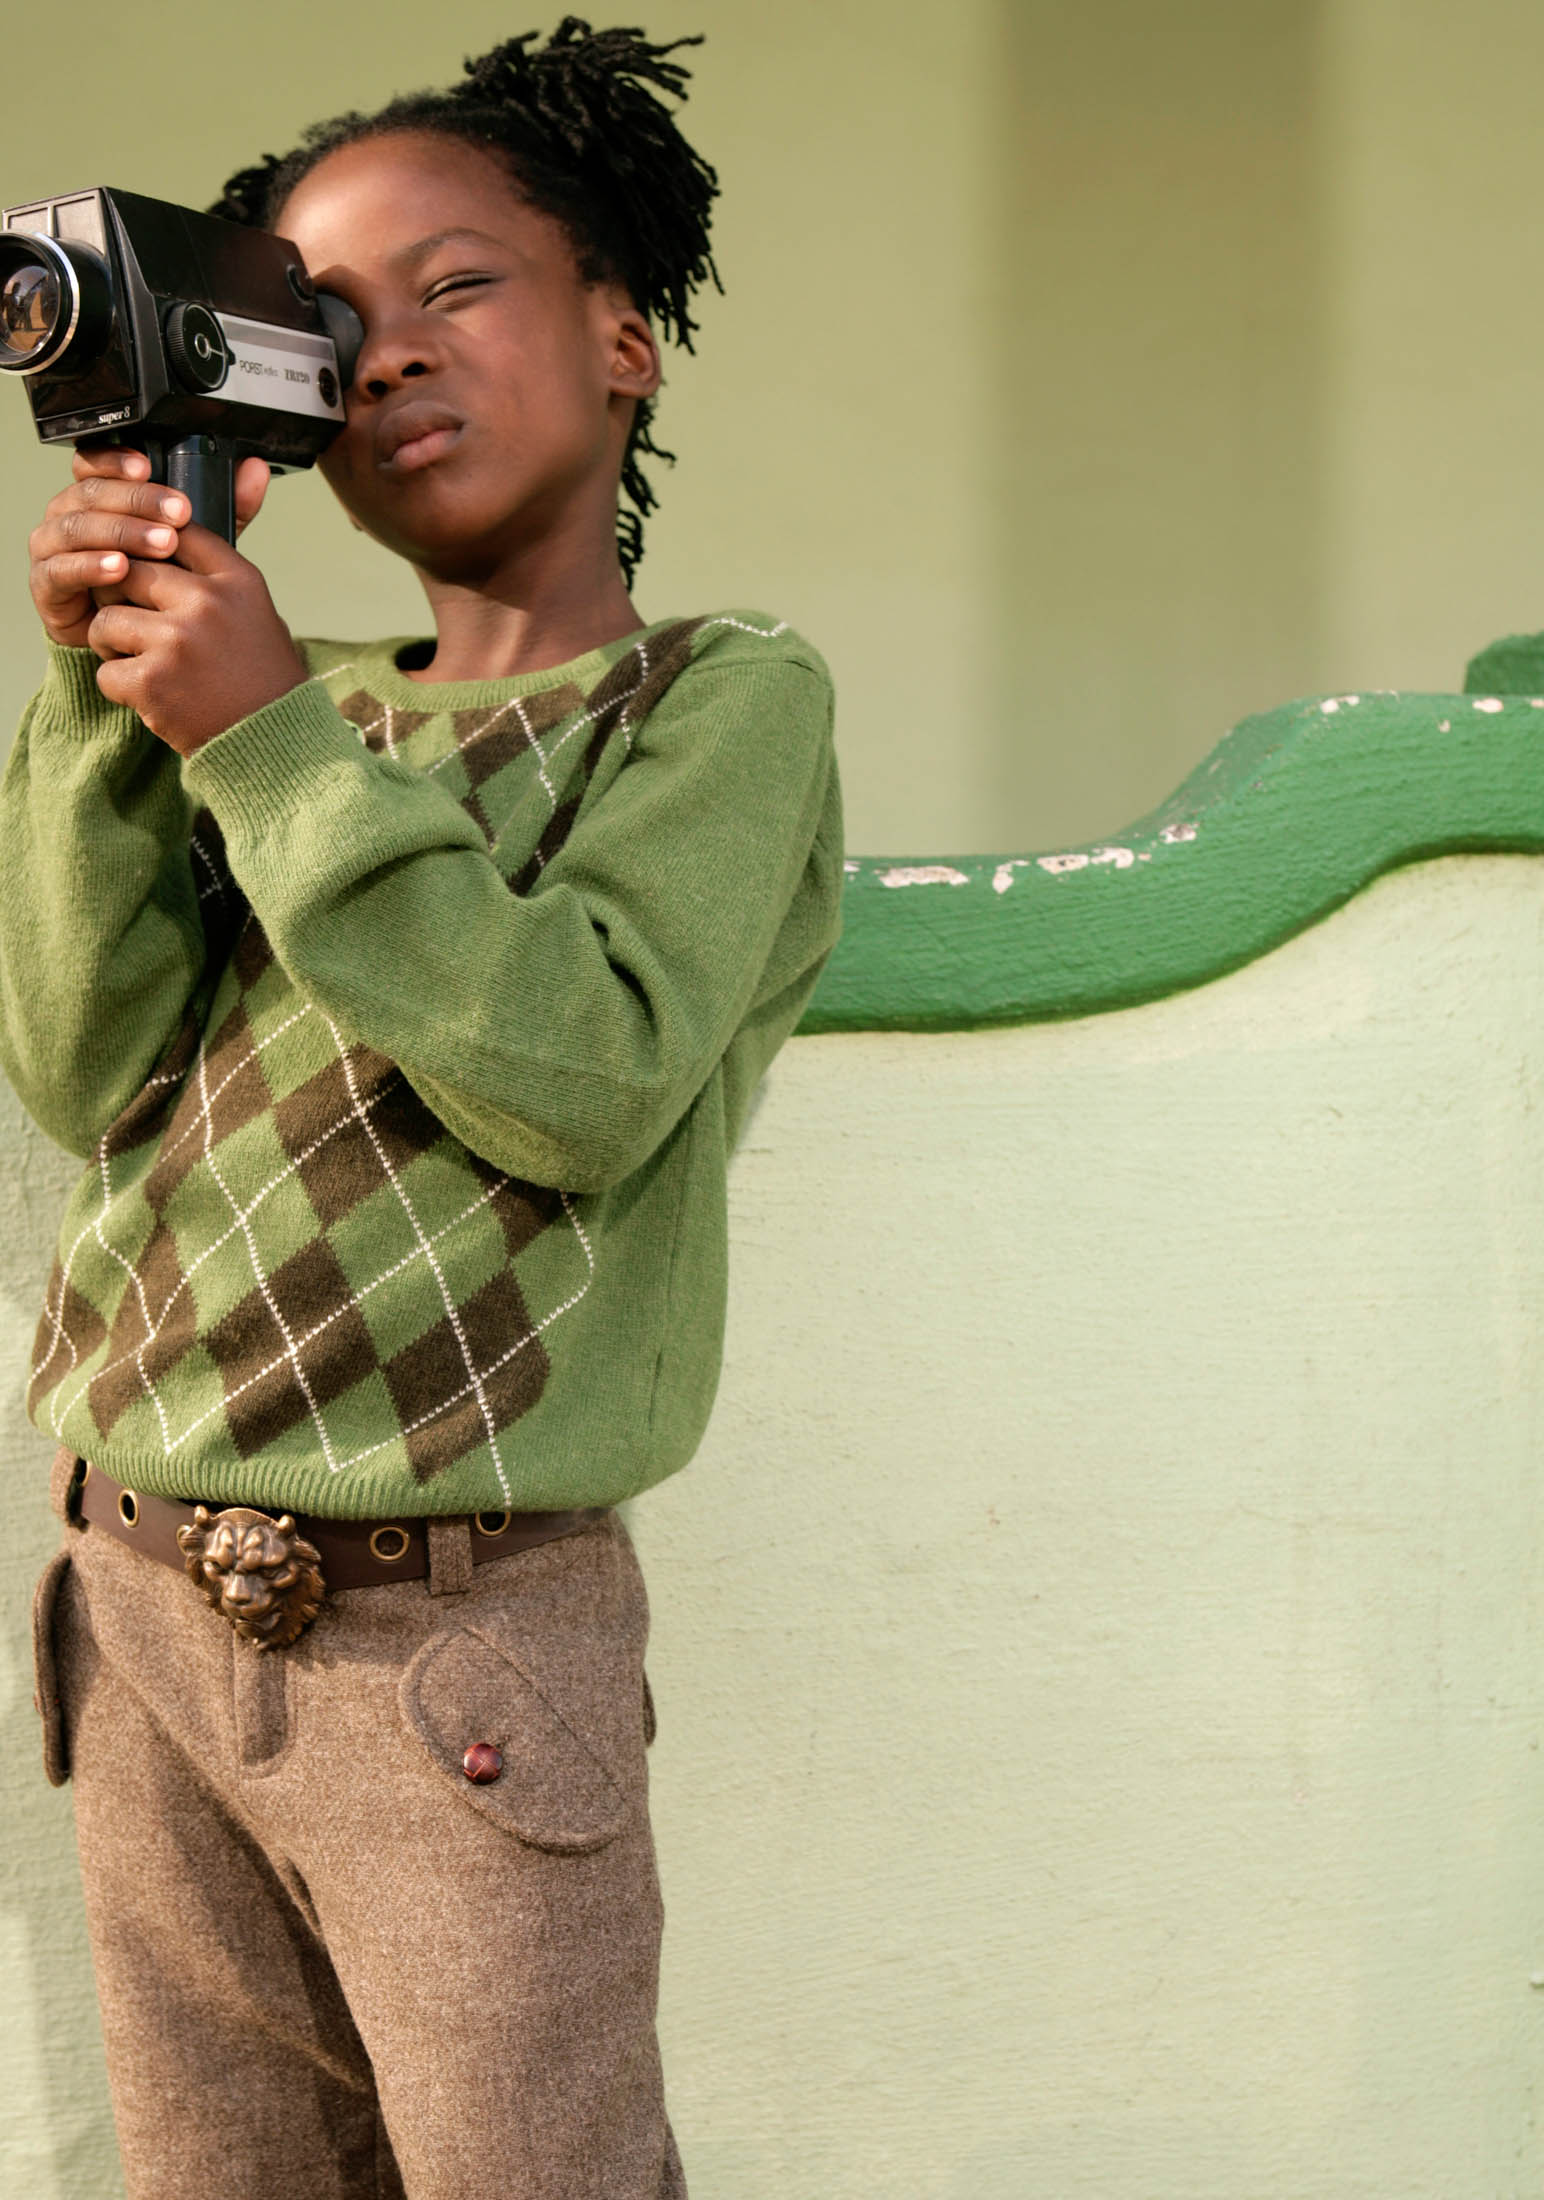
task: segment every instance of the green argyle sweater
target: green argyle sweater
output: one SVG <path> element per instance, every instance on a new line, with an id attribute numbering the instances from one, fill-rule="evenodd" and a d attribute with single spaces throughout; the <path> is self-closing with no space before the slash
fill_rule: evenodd
<path id="1" fill-rule="evenodd" d="M 683 1466 L 700 1440 L 719 1372 L 726 1279 L 725 1166 L 757 1080 L 801 1013 L 838 932 L 842 853 L 828 673 L 810 645 L 763 614 L 664 622 L 559 668 L 495 681 L 423 685 L 397 668 L 398 644 L 305 644 L 313 679 L 181 760 L 96 689 L 91 653 L 59 649 L 17 736 L 0 795 L 0 1062 L 39 1125 L 90 1164 L 70 1200 L 35 1347 L 28 1407 L 38 1427 L 141 1491 L 345 1517 L 613 1503 Z"/>

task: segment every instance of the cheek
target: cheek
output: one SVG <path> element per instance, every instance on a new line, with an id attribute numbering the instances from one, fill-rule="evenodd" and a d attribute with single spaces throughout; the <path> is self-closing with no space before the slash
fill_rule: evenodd
<path id="1" fill-rule="evenodd" d="M 352 460 L 346 444 L 346 438 L 341 436 L 317 459 L 317 471 L 335 492 L 342 494 L 351 480 L 353 471 Z"/>

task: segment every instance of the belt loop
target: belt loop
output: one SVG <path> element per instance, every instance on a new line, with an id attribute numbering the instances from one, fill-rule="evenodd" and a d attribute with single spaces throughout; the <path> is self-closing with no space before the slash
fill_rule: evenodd
<path id="1" fill-rule="evenodd" d="M 430 1515 L 425 1522 L 428 1558 L 429 1593 L 433 1596 L 462 1594 L 471 1588 L 473 1577 L 473 1561 L 469 1520 L 464 1516 L 438 1517 Z"/>

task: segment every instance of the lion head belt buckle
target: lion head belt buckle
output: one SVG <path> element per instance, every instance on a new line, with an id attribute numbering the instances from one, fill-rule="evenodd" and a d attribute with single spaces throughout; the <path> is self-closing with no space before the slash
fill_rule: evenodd
<path id="1" fill-rule="evenodd" d="M 203 1505 L 196 1506 L 193 1522 L 176 1530 L 188 1574 L 239 1636 L 260 1650 L 286 1646 L 296 1640 L 319 1611 L 325 1591 L 318 1550 L 296 1532 L 294 1519 L 287 1514 L 275 1520 L 265 1513 L 234 1506 L 213 1514 Z"/>

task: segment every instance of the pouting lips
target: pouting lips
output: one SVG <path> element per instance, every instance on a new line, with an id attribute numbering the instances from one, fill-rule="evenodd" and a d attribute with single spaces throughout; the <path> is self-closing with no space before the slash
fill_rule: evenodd
<path id="1" fill-rule="evenodd" d="M 391 468 L 409 446 L 434 439 L 436 446 L 443 435 L 453 437 L 464 425 L 463 418 L 438 402 L 415 400 L 399 406 L 379 420 L 374 430 L 373 445 L 376 465 Z M 425 457 L 438 454 L 437 449 L 425 448 Z"/>

